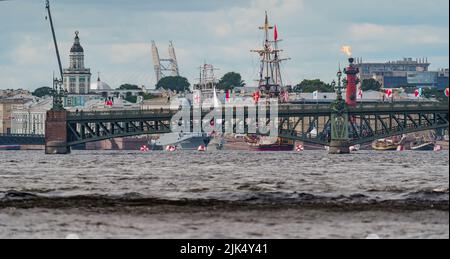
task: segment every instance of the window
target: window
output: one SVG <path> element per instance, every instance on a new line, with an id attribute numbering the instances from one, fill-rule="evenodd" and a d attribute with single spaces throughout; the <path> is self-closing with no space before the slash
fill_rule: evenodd
<path id="1" fill-rule="evenodd" d="M 79 93 L 83 94 L 84 93 L 86 92 L 85 83 L 80 83 L 79 86 Z"/>
<path id="2" fill-rule="evenodd" d="M 70 77 L 69 92 L 71 93 L 75 93 L 76 91 L 76 78 L 74 77 Z"/>

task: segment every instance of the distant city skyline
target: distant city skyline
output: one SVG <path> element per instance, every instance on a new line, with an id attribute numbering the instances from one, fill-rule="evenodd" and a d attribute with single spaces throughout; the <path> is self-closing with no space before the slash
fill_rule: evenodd
<path id="1" fill-rule="evenodd" d="M 406 58 L 428 58 L 432 70 L 449 67 L 449 2 L 445 0 L 421 1 L 417 0 L 375 1 L 344 0 L 340 1 L 318 0 L 231 0 L 227 1 L 211 0 L 120 1 L 116 0 L 76 1 L 60 0 L 52 2 L 52 10 L 64 68 L 68 66 L 69 49 L 73 42 L 74 32 L 79 31 L 80 40 L 85 52 L 85 66 L 91 69 L 94 82 L 99 71 L 103 80 L 113 87 L 128 83 L 153 87 L 156 83 L 151 52 L 151 41 L 156 40 L 161 52 L 166 53 L 169 41 L 173 41 L 178 57 L 180 74 L 188 78 L 191 84 L 195 83 L 199 73 L 198 67 L 205 62 L 210 63 L 219 68 L 218 77 L 229 71 L 241 73 L 248 86 L 254 86 L 258 75 L 259 57 L 249 51 L 261 46 L 262 35 L 258 28 L 264 21 L 264 12 L 268 10 L 270 23 L 277 25 L 285 56 L 293 59 L 283 64 L 284 83 L 294 85 L 305 79 L 320 79 L 329 83 L 334 77 L 339 63 L 346 63 L 346 56 L 339 51 L 342 45 L 352 46 L 355 57 L 363 57 L 365 61 L 381 62 Z M 51 85 L 52 72 L 58 70 L 48 22 L 45 18 L 45 1 L 25 0 L 0 1 L 0 89 L 15 88 L 33 89 Z"/>

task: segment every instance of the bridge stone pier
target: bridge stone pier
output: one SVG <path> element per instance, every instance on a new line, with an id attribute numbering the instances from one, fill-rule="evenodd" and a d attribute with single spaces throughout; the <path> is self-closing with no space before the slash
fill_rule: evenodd
<path id="1" fill-rule="evenodd" d="M 65 110 L 51 110 L 47 112 L 46 124 L 45 145 L 45 154 L 70 154 L 70 148 L 67 142 L 68 137 L 67 126 L 67 120 L 68 112 Z"/>
<path id="2" fill-rule="evenodd" d="M 330 142 L 330 146 L 329 153 L 332 154 L 350 154 L 350 145 L 348 141 L 344 140 L 333 140 Z"/>

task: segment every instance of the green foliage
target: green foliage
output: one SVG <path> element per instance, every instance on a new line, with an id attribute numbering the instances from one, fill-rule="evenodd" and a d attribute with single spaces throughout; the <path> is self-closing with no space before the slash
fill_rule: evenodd
<path id="1" fill-rule="evenodd" d="M 124 84 L 120 86 L 117 90 L 141 90 L 141 88 L 139 86 L 130 84 Z"/>
<path id="2" fill-rule="evenodd" d="M 417 87 L 410 86 L 407 86 L 403 87 L 399 87 L 405 89 L 405 91 L 407 94 L 411 94 L 415 93 L 415 90 L 417 90 Z"/>
<path id="3" fill-rule="evenodd" d="M 131 103 L 137 103 L 138 97 L 136 96 L 129 95 L 124 99 L 127 101 Z"/>
<path id="4" fill-rule="evenodd" d="M 218 87 L 219 90 L 231 90 L 237 87 L 241 87 L 245 86 L 245 82 L 242 79 L 241 75 L 238 73 L 233 72 L 229 72 L 223 76 L 219 82 Z"/>
<path id="5" fill-rule="evenodd" d="M 41 98 L 47 96 L 51 96 L 52 94 L 52 88 L 48 87 L 41 87 L 37 89 L 31 94 L 34 96 Z"/>
<path id="6" fill-rule="evenodd" d="M 178 76 L 171 76 L 169 77 L 165 77 L 160 80 L 156 86 L 158 90 L 159 89 L 169 90 L 179 92 L 184 92 L 189 90 L 190 84 L 188 80 L 186 78 Z"/>
<path id="7" fill-rule="evenodd" d="M 382 87 L 382 85 L 377 81 L 373 79 L 364 79 L 366 80 L 362 80 L 362 82 L 361 86 L 363 91 L 381 91 Z"/>
<path id="8" fill-rule="evenodd" d="M 144 100 L 148 100 L 153 99 L 156 97 L 151 94 L 145 93 L 140 93 L 140 96 L 142 96 Z"/>
<path id="9" fill-rule="evenodd" d="M 322 81 L 318 79 L 314 80 L 304 80 L 299 84 L 294 87 L 293 91 L 297 93 L 312 93 L 316 91 L 323 92 L 333 92 L 335 91 L 331 85 L 327 84 Z"/>
<path id="10" fill-rule="evenodd" d="M 423 91 L 423 97 L 428 98 L 434 98 L 443 103 L 449 103 L 449 98 L 445 96 L 445 92 L 444 89 L 430 88 L 424 88 Z"/>

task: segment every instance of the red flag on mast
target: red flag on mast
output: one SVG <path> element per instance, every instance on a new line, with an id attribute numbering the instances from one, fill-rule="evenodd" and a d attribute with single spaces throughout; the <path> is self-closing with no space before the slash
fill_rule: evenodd
<path id="1" fill-rule="evenodd" d="M 278 39 L 278 30 L 276 25 L 275 24 L 274 33 L 274 38 L 276 42 Z"/>

